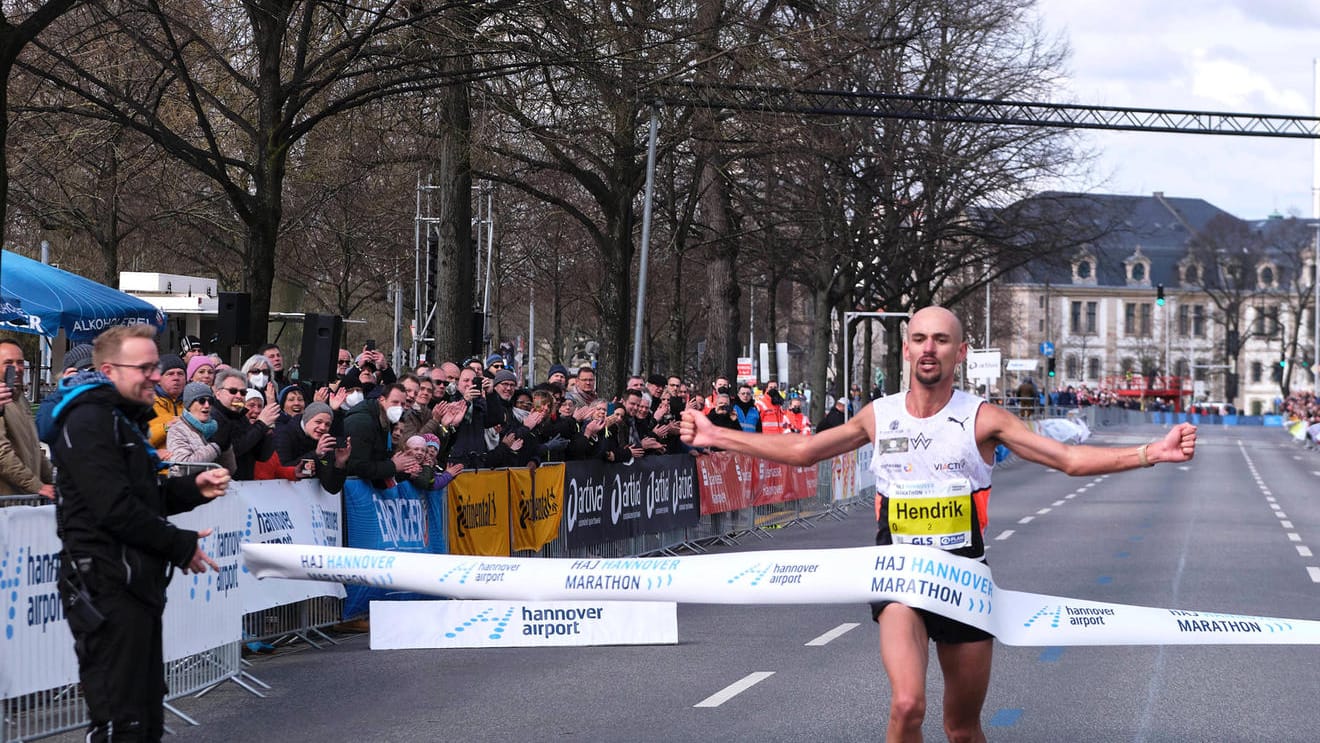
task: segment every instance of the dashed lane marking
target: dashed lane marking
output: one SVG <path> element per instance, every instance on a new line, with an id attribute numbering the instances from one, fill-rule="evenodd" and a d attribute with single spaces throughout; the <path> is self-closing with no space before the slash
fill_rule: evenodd
<path id="1" fill-rule="evenodd" d="M 1051 505 L 1055 507 L 1063 505 L 1066 501 L 1061 499 L 1054 502 Z"/>
<path id="2" fill-rule="evenodd" d="M 1313 582 L 1320 583 L 1320 567 L 1312 566 L 1308 566 L 1307 569 L 1309 575 Z"/>
<path id="3" fill-rule="evenodd" d="M 804 645 L 810 647 L 819 646 L 824 646 L 833 640 L 854 629 L 860 625 L 860 623 L 844 623 L 835 628 L 806 643 Z"/>
<path id="4" fill-rule="evenodd" d="M 1026 516 L 1019 520 L 1018 524 L 1027 524 L 1034 520 L 1034 516 Z"/>
<path id="5" fill-rule="evenodd" d="M 1014 532 L 1014 530 L 1005 530 L 996 537 L 996 541 L 1000 541 L 1008 539 Z"/>
<path id="6" fill-rule="evenodd" d="M 1312 552 L 1309 547 L 1302 545 L 1297 545 L 1296 548 L 1300 556 L 1305 557 L 1311 557 L 1313 556 Z"/>
<path id="7" fill-rule="evenodd" d="M 1294 528 L 1291 521 L 1284 520 L 1279 523 L 1284 528 L 1290 528 L 1288 529 Z"/>
<path id="8" fill-rule="evenodd" d="M 1290 541 L 1296 542 L 1300 542 L 1301 538 L 1300 534 L 1296 533 L 1289 533 L 1287 536 Z"/>
<path id="9" fill-rule="evenodd" d="M 734 697 L 773 675 L 776 672 L 753 672 L 736 682 L 719 691 L 694 705 L 695 708 L 712 708 L 720 706 Z"/>
<path id="10" fill-rule="evenodd" d="M 1040 509 L 1036 512 L 1039 515 L 1043 515 L 1048 513 L 1053 509 L 1046 507 L 1048 508 L 1044 508 Z"/>

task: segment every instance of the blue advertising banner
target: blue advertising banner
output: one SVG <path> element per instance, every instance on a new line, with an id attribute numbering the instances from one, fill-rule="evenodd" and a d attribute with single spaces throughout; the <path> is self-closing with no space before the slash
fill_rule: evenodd
<path id="1" fill-rule="evenodd" d="M 376 489 L 367 481 L 351 478 L 344 483 L 344 497 L 348 546 L 393 551 L 438 554 L 447 554 L 446 533 L 446 491 L 419 491 L 406 481 L 387 489 Z M 432 599 L 421 594 L 392 592 L 385 589 L 346 585 L 344 616 L 348 618 L 367 613 L 371 600 Z"/>

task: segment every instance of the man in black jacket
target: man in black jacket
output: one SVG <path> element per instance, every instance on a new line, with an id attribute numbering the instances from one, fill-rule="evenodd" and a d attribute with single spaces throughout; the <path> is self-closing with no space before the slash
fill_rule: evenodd
<path id="1" fill-rule="evenodd" d="M 239 370 L 227 369 L 217 373 L 214 384 L 218 406 L 213 407 L 213 416 L 218 424 L 217 432 L 212 439 L 221 449 L 232 448 L 236 463 L 235 480 L 255 480 L 255 462 L 268 460 L 274 454 L 273 431 L 280 412 L 279 404 L 272 402 L 264 407 L 255 422 L 249 421 L 244 403 L 247 379 Z"/>
<path id="2" fill-rule="evenodd" d="M 421 463 L 404 449 L 393 447 L 392 428 L 401 418 L 405 406 L 407 393 L 403 385 L 391 384 L 384 388 L 380 398 L 366 400 L 348 412 L 344 422 L 344 433 L 353 442 L 347 463 L 348 475 L 371 481 L 377 487 L 385 486 L 387 480 L 415 474 L 421 467 Z"/>
<path id="3" fill-rule="evenodd" d="M 160 375 L 159 358 L 150 325 L 115 326 L 98 337 L 93 350 L 95 371 L 80 373 L 85 390 L 67 396 L 67 403 L 56 412 L 57 429 L 50 441 L 57 470 L 57 526 L 62 540 L 60 593 L 75 645 L 83 691 L 91 720 L 86 741 L 159 741 L 163 732 L 163 700 L 166 688 L 162 658 L 162 620 L 166 588 L 175 567 L 196 572 L 219 568 L 198 544 L 210 532 L 179 529 L 164 517 L 191 509 L 224 493 L 230 477 L 224 469 L 207 470 L 193 478 L 160 478 L 160 462 L 145 436 Z"/>

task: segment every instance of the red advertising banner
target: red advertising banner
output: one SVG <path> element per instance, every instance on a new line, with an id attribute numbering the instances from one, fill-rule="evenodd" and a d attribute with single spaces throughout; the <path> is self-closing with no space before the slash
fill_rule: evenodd
<path id="1" fill-rule="evenodd" d="M 753 460 L 753 470 L 752 491 L 754 495 L 753 504 L 758 506 L 791 501 L 816 496 L 818 470 L 817 466 L 799 467 L 790 466 L 764 460 Z"/>
<path id="2" fill-rule="evenodd" d="M 749 457 L 729 452 L 716 452 L 698 456 L 696 460 L 702 514 L 724 513 L 752 506 L 750 465 L 754 461 Z"/>

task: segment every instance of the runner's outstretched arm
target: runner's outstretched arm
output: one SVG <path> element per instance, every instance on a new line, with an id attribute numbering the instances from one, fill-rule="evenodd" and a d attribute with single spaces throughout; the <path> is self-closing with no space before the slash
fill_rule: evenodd
<path id="1" fill-rule="evenodd" d="M 743 453 L 759 458 L 797 466 L 806 466 L 855 449 L 871 441 L 871 430 L 874 425 L 874 416 L 869 405 L 842 425 L 812 436 L 788 434 L 764 434 L 750 433 L 716 426 L 698 411 L 687 410 L 683 413 L 680 430 L 681 440 L 687 445 L 697 447 L 711 447 Z"/>
<path id="2" fill-rule="evenodd" d="M 1193 459 L 1196 443 L 1196 426 L 1184 422 L 1175 426 L 1162 438 L 1139 447 L 1104 447 L 1081 445 L 1069 445 L 1038 434 L 1017 417 L 997 406 L 987 404 L 982 406 L 977 417 L 977 441 L 997 440 L 1024 459 L 1057 469 L 1069 475 L 1094 475 L 1133 469 L 1162 462 L 1185 462 Z"/>

